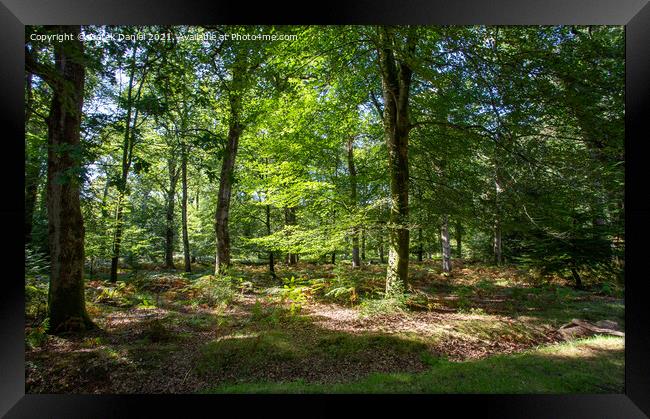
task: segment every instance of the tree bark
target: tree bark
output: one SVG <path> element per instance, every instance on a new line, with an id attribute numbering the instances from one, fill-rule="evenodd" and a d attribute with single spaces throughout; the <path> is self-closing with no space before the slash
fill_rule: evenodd
<path id="1" fill-rule="evenodd" d="M 494 241 L 493 245 L 494 257 L 494 261 L 497 266 L 500 266 L 502 263 L 502 242 L 501 227 L 499 219 L 497 218 L 494 225 Z"/>
<path id="2" fill-rule="evenodd" d="M 575 288 L 578 289 L 582 289 L 583 287 L 582 283 L 581 278 L 576 268 L 572 266 L 571 268 L 571 272 L 575 282 Z"/>
<path id="3" fill-rule="evenodd" d="M 229 86 L 229 109 L 228 134 L 223 157 L 220 178 L 220 182 L 215 216 L 216 246 L 215 275 L 225 274 L 231 264 L 229 225 L 229 214 L 234 174 L 235 161 L 238 150 L 239 140 L 245 127 L 242 121 L 242 97 L 245 87 L 246 78 L 248 70 L 247 53 L 237 53 L 232 70 L 232 79 Z"/>
<path id="4" fill-rule="evenodd" d="M 191 272 L 191 260 L 189 240 L 188 229 L 188 218 L 187 214 L 188 204 L 188 194 L 187 171 L 187 150 L 185 145 L 182 145 L 181 162 L 181 176 L 182 196 L 181 207 L 182 229 L 182 235 L 184 259 L 184 268 L 185 272 Z"/>
<path id="5" fill-rule="evenodd" d="M 110 282 L 115 283 L 117 280 L 117 275 L 120 251 L 121 249 L 122 225 L 123 210 L 122 207 L 122 198 L 118 196 L 115 220 L 116 225 L 113 239 L 113 255 L 111 261 Z"/>
<path id="6" fill-rule="evenodd" d="M 501 215 L 499 195 L 502 191 L 501 184 L 501 180 L 499 174 L 499 166 L 496 154 L 496 147 L 495 147 L 494 170 L 494 183 L 495 187 L 494 210 L 494 234 L 493 243 L 494 263 L 498 266 L 500 266 L 502 262 L 502 242 L 501 219 Z"/>
<path id="7" fill-rule="evenodd" d="M 84 229 L 80 203 L 80 179 L 78 173 L 81 168 L 80 135 L 85 75 L 85 69 L 83 61 L 83 44 L 78 39 L 80 26 L 59 27 L 59 32 L 72 34 L 73 39 L 54 44 L 54 56 L 55 62 L 53 76 L 58 82 L 52 84 L 53 96 L 49 115 L 47 119 L 48 139 L 47 199 L 50 258 L 50 282 L 48 298 L 49 304 L 50 333 L 58 333 L 95 327 L 85 309 L 83 274 L 84 260 Z"/>
<path id="8" fill-rule="evenodd" d="M 442 266 L 443 272 L 450 273 L 452 268 L 451 263 L 451 250 L 449 233 L 448 222 L 448 217 L 445 213 L 442 218 L 441 229 L 442 255 Z"/>
<path id="9" fill-rule="evenodd" d="M 271 224 L 271 210 L 270 205 L 265 205 L 266 215 L 266 221 L 267 235 L 270 235 L 272 233 Z M 269 252 L 269 272 L 272 277 L 276 279 L 274 253 L 271 249 Z"/>
<path id="10" fill-rule="evenodd" d="M 294 207 L 285 207 L 284 212 L 285 210 L 285 225 L 296 225 L 296 216 Z M 295 265 L 297 262 L 297 255 L 289 251 L 286 256 L 286 263 L 289 265 Z"/>
<path id="11" fill-rule="evenodd" d="M 349 137 L 347 143 L 347 151 L 348 167 L 350 179 L 350 192 L 351 208 L 356 210 L 357 202 L 357 181 L 356 170 L 354 162 L 354 137 Z M 352 229 L 352 267 L 355 268 L 360 267 L 361 263 L 360 261 L 359 242 L 359 227 L 355 225 Z"/>
<path id="12" fill-rule="evenodd" d="M 217 207 L 215 217 L 215 224 L 217 243 L 217 250 L 215 268 L 215 275 L 220 275 L 225 273 L 230 266 L 230 240 L 228 224 L 235 160 L 239 141 L 243 128 L 239 121 L 240 103 L 240 97 L 231 99 L 231 117 L 227 142 L 223 160 L 219 187 Z"/>
<path id="13" fill-rule="evenodd" d="M 176 189 L 179 174 L 176 165 L 175 157 L 170 157 L 168 161 L 169 188 L 167 191 L 166 225 L 165 244 L 165 267 L 168 269 L 175 269 L 173 258 L 174 244 L 175 235 L 174 216 Z"/>
<path id="14" fill-rule="evenodd" d="M 132 133 L 132 127 L 136 126 L 139 110 L 137 109 L 133 113 L 134 103 L 133 90 L 136 70 L 137 52 L 137 46 L 133 48 L 127 95 L 127 111 L 125 123 L 125 132 L 123 145 L 122 166 L 122 170 L 121 177 L 117 186 L 118 192 L 115 221 L 115 229 L 113 241 L 113 253 L 111 263 L 110 281 L 114 283 L 117 281 L 117 273 L 121 247 L 121 242 L 123 227 L 123 206 L 126 195 L 128 175 L 132 161 L 134 143 Z M 139 97 L 144 81 L 145 80 L 141 80 L 135 97 Z"/>
<path id="15" fill-rule="evenodd" d="M 403 293 L 406 289 L 408 278 L 409 237 L 408 220 L 409 210 L 408 201 L 409 179 L 408 154 L 408 134 L 410 129 L 409 114 L 409 96 L 412 72 L 410 68 L 403 62 L 397 62 L 394 51 L 394 46 L 396 41 L 391 29 L 382 26 L 379 30 L 380 47 L 378 52 L 384 103 L 384 133 L 388 151 L 388 167 L 391 195 L 389 241 L 389 255 L 386 282 L 386 297 L 391 297 Z M 415 49 L 412 39 L 408 39 L 406 48 L 410 53 Z"/>
<path id="16" fill-rule="evenodd" d="M 420 226 L 418 229 L 418 247 L 417 260 L 420 262 L 424 261 L 423 260 L 423 244 L 422 229 Z"/>
<path id="17" fill-rule="evenodd" d="M 462 259 L 462 227 L 461 222 L 457 220 L 456 222 L 456 226 L 455 230 L 456 234 L 456 253 L 457 253 L 456 257 L 460 259 L 461 257 Z"/>

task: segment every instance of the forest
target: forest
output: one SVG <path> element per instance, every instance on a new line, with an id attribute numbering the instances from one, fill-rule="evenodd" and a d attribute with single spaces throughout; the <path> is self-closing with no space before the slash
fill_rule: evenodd
<path id="1" fill-rule="evenodd" d="M 624 187 L 625 47 L 623 26 L 91 26 L 25 26 L 25 344 L 26 393 L 621 393 L 624 380 Z"/>

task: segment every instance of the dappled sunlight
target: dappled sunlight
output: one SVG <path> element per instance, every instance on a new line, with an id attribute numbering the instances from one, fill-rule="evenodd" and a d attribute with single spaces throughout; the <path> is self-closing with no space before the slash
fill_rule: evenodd
<path id="1" fill-rule="evenodd" d="M 227 340 L 236 339 L 245 339 L 256 338 L 260 336 L 260 333 L 234 333 L 236 334 L 231 334 L 222 336 L 216 339 L 215 342 L 223 341 Z"/>
<path id="2" fill-rule="evenodd" d="M 624 338 L 618 337 L 603 337 L 601 336 L 582 341 L 580 345 L 570 342 L 559 344 L 553 347 L 552 350 L 547 349 L 539 351 L 539 356 L 550 358 L 565 358 L 570 359 L 593 358 L 599 358 L 614 353 L 621 353 L 625 350 Z"/>
<path id="3" fill-rule="evenodd" d="M 220 386 L 294 383 L 292 389 L 329 384 L 342 392 L 351 381 L 367 383 L 370 391 L 425 392 L 528 391 L 606 391 L 619 385 L 621 347 L 609 341 L 581 339 L 596 334 L 625 335 L 624 120 L 625 31 L 623 26 L 372 26 L 228 25 L 204 26 L 26 25 L 25 30 L 25 254 L 25 348 L 27 393 L 192 393 Z"/>
<path id="4" fill-rule="evenodd" d="M 302 380 L 306 383 L 330 383 L 384 373 L 396 374 L 389 381 L 397 385 L 415 385 L 418 380 L 403 372 L 422 373 L 443 358 L 454 364 L 491 359 L 494 355 L 521 354 L 562 340 L 551 320 L 569 318 L 582 308 L 592 308 L 595 314 L 623 308 L 617 301 L 601 297 L 589 299 L 589 295 L 553 288 L 547 290 L 527 287 L 515 282 L 501 285 L 481 276 L 475 266 L 465 266 L 463 276 L 439 277 L 426 273 L 413 284 L 405 308 L 386 307 L 376 312 L 365 312 L 363 301 L 381 301 L 375 292 L 383 288 L 384 267 L 368 266 L 352 271 L 338 269 L 334 275 L 329 266 L 301 263 L 291 267 L 290 277 L 281 281 L 254 280 L 262 268 L 238 265 L 234 279 L 223 281 L 201 273 L 185 279 L 170 273 L 140 274 L 136 281 L 113 285 L 98 280 L 87 284 L 88 305 L 101 330 L 81 336 L 50 337 L 44 346 L 31 351 L 30 359 L 50 366 L 75 364 L 80 356 L 93 372 L 92 391 L 131 392 L 194 392 L 210 384 L 262 380 Z M 596 348 L 581 343 L 578 347 L 561 345 L 535 355 L 555 363 L 574 359 L 597 360 L 623 348 L 610 341 L 604 341 Z M 328 287 L 337 286 L 337 278 L 349 272 L 353 276 L 357 301 L 346 297 L 335 301 L 327 295 Z M 39 379 L 36 370 L 31 369 L 30 389 L 45 385 L 45 376 Z M 81 390 L 72 379 L 60 385 L 74 393 Z M 56 353 L 61 359 L 57 364 L 42 357 L 46 353 Z M 557 300 L 568 292 L 573 305 Z M 62 371 L 70 378 L 75 374 L 67 365 Z M 430 268 L 414 268 L 414 275 L 418 273 Z M 126 384 L 138 376 L 138 384 Z"/>

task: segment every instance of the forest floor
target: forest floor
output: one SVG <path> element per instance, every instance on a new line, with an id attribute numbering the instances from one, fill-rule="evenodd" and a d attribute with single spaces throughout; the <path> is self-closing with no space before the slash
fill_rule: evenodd
<path id="1" fill-rule="evenodd" d="M 208 267 L 195 266 L 193 274 L 156 270 L 124 271 L 115 285 L 101 273 L 86 281 L 87 310 L 99 328 L 81 334 L 54 336 L 43 334 L 37 314 L 27 316 L 26 393 L 42 393 L 347 392 L 474 392 L 503 393 L 622 392 L 624 375 L 624 337 L 585 336 L 567 340 L 557 329 L 574 319 L 590 321 L 612 320 L 624 329 L 624 302 L 620 296 L 607 295 L 599 289 L 577 291 L 560 282 L 541 282 L 515 268 L 456 262 L 452 276 L 441 275 L 437 260 L 411 263 L 409 296 L 400 302 L 382 300 L 386 265 L 366 265 L 353 271 L 349 266 L 300 263 L 296 266 L 277 266 L 278 279 L 270 278 L 264 265 L 235 264 L 229 278 L 210 277 Z"/>

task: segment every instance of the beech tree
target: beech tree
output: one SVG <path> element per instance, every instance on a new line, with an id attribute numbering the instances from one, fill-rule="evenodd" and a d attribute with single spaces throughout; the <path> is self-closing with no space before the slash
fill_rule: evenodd
<path id="1" fill-rule="evenodd" d="M 400 51 L 396 55 L 397 42 L 395 29 L 381 26 L 378 30 L 378 52 L 383 94 L 383 120 L 385 136 L 388 152 L 388 168 L 390 180 L 391 198 L 388 265 L 386 283 L 386 295 L 404 292 L 408 279 L 409 231 L 408 220 L 409 176 L 408 153 L 408 135 L 411 128 L 409 116 L 409 97 L 411 85 L 412 69 L 399 57 Z M 410 34 L 406 34 L 406 53 L 413 53 L 415 46 L 415 38 Z"/>
<path id="2" fill-rule="evenodd" d="M 83 43 L 78 39 L 81 26 L 60 26 L 55 29 L 55 34 L 66 35 L 73 39 L 53 44 L 54 65 L 37 61 L 32 55 L 32 51 L 26 46 L 26 70 L 42 78 L 51 87 L 53 94 L 49 114 L 47 118 L 48 135 L 47 186 L 47 200 L 50 260 L 50 284 L 48 298 L 49 322 L 50 332 L 58 333 L 95 327 L 85 309 L 83 272 L 84 268 L 84 228 L 80 205 L 81 148 L 80 133 L 84 95 L 85 67 Z"/>
<path id="3" fill-rule="evenodd" d="M 623 33 L 618 27 L 487 27 L 341 26 L 305 27 L 176 26 L 163 29 L 177 35 L 280 32 L 300 35 L 290 43 L 225 39 L 210 43 L 175 38 L 156 44 L 134 40 L 106 42 L 101 48 L 87 42 L 83 55 L 101 58 L 85 72 L 86 105 L 78 129 L 79 151 L 48 164 L 44 145 L 72 132 L 44 120 L 44 103 L 77 103 L 77 96 L 56 84 L 53 45 L 29 41 L 25 84 L 26 112 L 26 240 L 32 248 L 46 250 L 50 208 L 68 205 L 56 194 L 81 195 L 79 204 L 88 230 L 84 236 L 86 261 L 93 277 L 101 277 L 106 263 L 110 281 L 127 277 L 143 263 L 189 272 L 214 261 L 214 274 L 225 275 L 235 260 L 262 262 L 270 275 L 280 280 L 284 268 L 302 261 L 355 266 L 360 272 L 372 263 L 386 264 L 385 297 L 391 298 L 409 291 L 409 260 L 453 274 L 467 257 L 496 264 L 525 266 L 584 285 L 591 277 L 621 272 L 624 262 L 623 139 Z M 78 186 L 51 192 L 42 181 L 46 170 L 83 174 Z M 119 34 L 162 29 L 152 28 L 87 26 L 82 30 Z M 70 63 L 77 62 L 68 45 L 56 53 Z M 62 253 L 84 257 L 71 241 L 72 251 Z M 182 251 L 182 266 L 173 258 Z M 76 222 L 73 214 L 64 222 Z"/>

